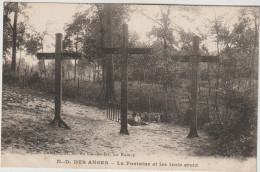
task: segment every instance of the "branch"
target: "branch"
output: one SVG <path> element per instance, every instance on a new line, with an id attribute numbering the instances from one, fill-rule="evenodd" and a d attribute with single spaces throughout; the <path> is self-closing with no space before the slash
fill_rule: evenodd
<path id="1" fill-rule="evenodd" d="M 10 25 L 10 26 L 13 31 L 13 28 L 11 22 L 11 21 L 8 15 L 10 13 L 8 12 L 7 11 L 5 15 L 4 13 L 4 21 L 2 21 Z"/>
<path id="2" fill-rule="evenodd" d="M 13 30 L 14 29 L 10 21 L 8 21 L 8 23 L 10 26 L 13 32 Z"/>
<path id="3" fill-rule="evenodd" d="M 164 15 L 163 11 L 161 7 L 162 6 L 159 6 L 162 16 Z M 167 15 L 169 16 L 170 12 L 170 6 L 167 11 Z M 173 30 L 179 33 L 180 33 L 180 30 L 175 30 L 177 29 L 172 28 Z M 172 22 L 172 20 L 174 19 L 170 19 L 171 24 Z M 180 28 L 176 23 L 175 25 Z M 162 24 L 161 26 L 163 27 Z"/>
<path id="4" fill-rule="evenodd" d="M 138 10 L 140 13 L 146 17 L 154 22 L 159 25 L 163 28 L 163 25 L 159 22 L 149 16 L 142 11 L 140 10 Z"/>

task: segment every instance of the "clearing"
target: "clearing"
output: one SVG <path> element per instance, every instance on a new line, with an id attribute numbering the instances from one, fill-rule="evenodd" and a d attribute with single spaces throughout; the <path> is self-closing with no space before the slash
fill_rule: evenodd
<path id="1" fill-rule="evenodd" d="M 198 129 L 199 138 L 190 139 L 186 138 L 189 132 L 189 127 L 171 124 L 161 123 L 153 123 L 143 126 L 129 126 L 129 131 L 130 135 L 119 135 L 120 124 L 106 118 L 106 110 L 95 107 L 79 104 L 64 100 L 62 106 L 62 118 L 73 130 L 66 130 L 62 128 L 53 128 L 48 124 L 54 117 L 54 99 L 42 93 L 18 88 L 13 88 L 3 84 L 2 117 L 2 154 L 8 153 L 27 154 L 90 154 L 105 153 L 123 153 L 129 154 L 137 153 L 145 156 L 154 155 L 162 155 L 170 157 L 175 156 L 209 156 L 214 142 L 202 131 Z"/>

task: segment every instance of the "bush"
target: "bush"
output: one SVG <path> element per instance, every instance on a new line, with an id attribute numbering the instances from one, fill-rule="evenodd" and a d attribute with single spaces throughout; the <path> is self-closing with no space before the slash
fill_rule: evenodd
<path id="1" fill-rule="evenodd" d="M 217 141 L 218 145 L 217 152 L 222 155 L 227 156 L 235 155 L 244 156 L 256 156 L 256 131 L 257 123 L 256 125 L 257 117 L 256 112 L 257 102 L 255 97 L 251 94 L 252 90 L 240 92 L 233 90 L 228 90 L 223 96 L 223 102 L 228 112 L 224 114 L 225 116 L 206 125 L 206 131 Z"/>
<path id="2" fill-rule="evenodd" d="M 11 85 L 16 85 L 17 81 L 18 83 L 20 79 L 19 79 L 18 75 L 14 72 L 11 71 L 10 68 L 3 68 L 3 82 L 6 83 L 10 84 Z"/>
<path id="3" fill-rule="evenodd" d="M 33 76 L 28 77 L 27 82 L 29 85 L 32 85 L 36 83 L 41 82 L 41 79 L 38 72 L 35 72 L 31 75 Z"/>

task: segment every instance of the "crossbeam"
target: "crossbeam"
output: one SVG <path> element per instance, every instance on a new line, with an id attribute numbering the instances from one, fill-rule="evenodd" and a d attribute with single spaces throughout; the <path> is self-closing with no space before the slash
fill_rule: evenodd
<path id="1" fill-rule="evenodd" d="M 127 54 L 150 54 L 151 52 L 151 48 L 127 48 Z M 102 48 L 101 50 L 103 54 L 122 54 L 122 48 Z"/>
<path id="2" fill-rule="evenodd" d="M 198 56 L 198 61 L 201 62 L 219 62 L 219 57 L 217 56 Z M 176 60 L 180 62 L 192 62 L 191 57 L 192 56 L 188 56 L 186 55 L 182 56 L 174 55 L 176 56 L 172 56 L 170 57 L 174 60 Z"/>
<path id="3" fill-rule="evenodd" d="M 81 54 L 79 53 L 69 53 L 65 52 L 67 53 L 61 53 L 61 60 L 77 59 L 80 59 L 81 58 Z M 55 53 L 37 53 L 37 59 L 42 60 L 51 60 L 55 59 Z"/>

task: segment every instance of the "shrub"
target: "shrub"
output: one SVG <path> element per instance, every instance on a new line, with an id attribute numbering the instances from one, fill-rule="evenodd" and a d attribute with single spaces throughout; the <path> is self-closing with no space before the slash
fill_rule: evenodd
<path id="1" fill-rule="evenodd" d="M 16 85 L 17 82 L 19 82 L 19 78 L 17 74 L 14 72 L 13 72 L 8 68 L 3 68 L 3 82 L 6 83 L 10 84 L 11 85 Z"/>
<path id="2" fill-rule="evenodd" d="M 31 76 L 27 78 L 27 83 L 30 85 L 32 85 L 36 83 L 41 82 L 41 79 L 38 72 L 34 72 Z"/>
<path id="3" fill-rule="evenodd" d="M 228 90 L 223 96 L 223 102 L 228 113 L 222 114 L 227 117 L 220 118 L 206 125 L 206 131 L 218 142 L 218 147 L 217 151 L 222 155 L 227 156 L 235 155 L 246 156 L 255 156 L 256 146 L 256 126 L 257 126 L 256 122 L 257 118 L 256 111 L 257 103 L 256 99 L 252 94 L 250 90 L 242 92 L 237 91 L 233 90 Z"/>

